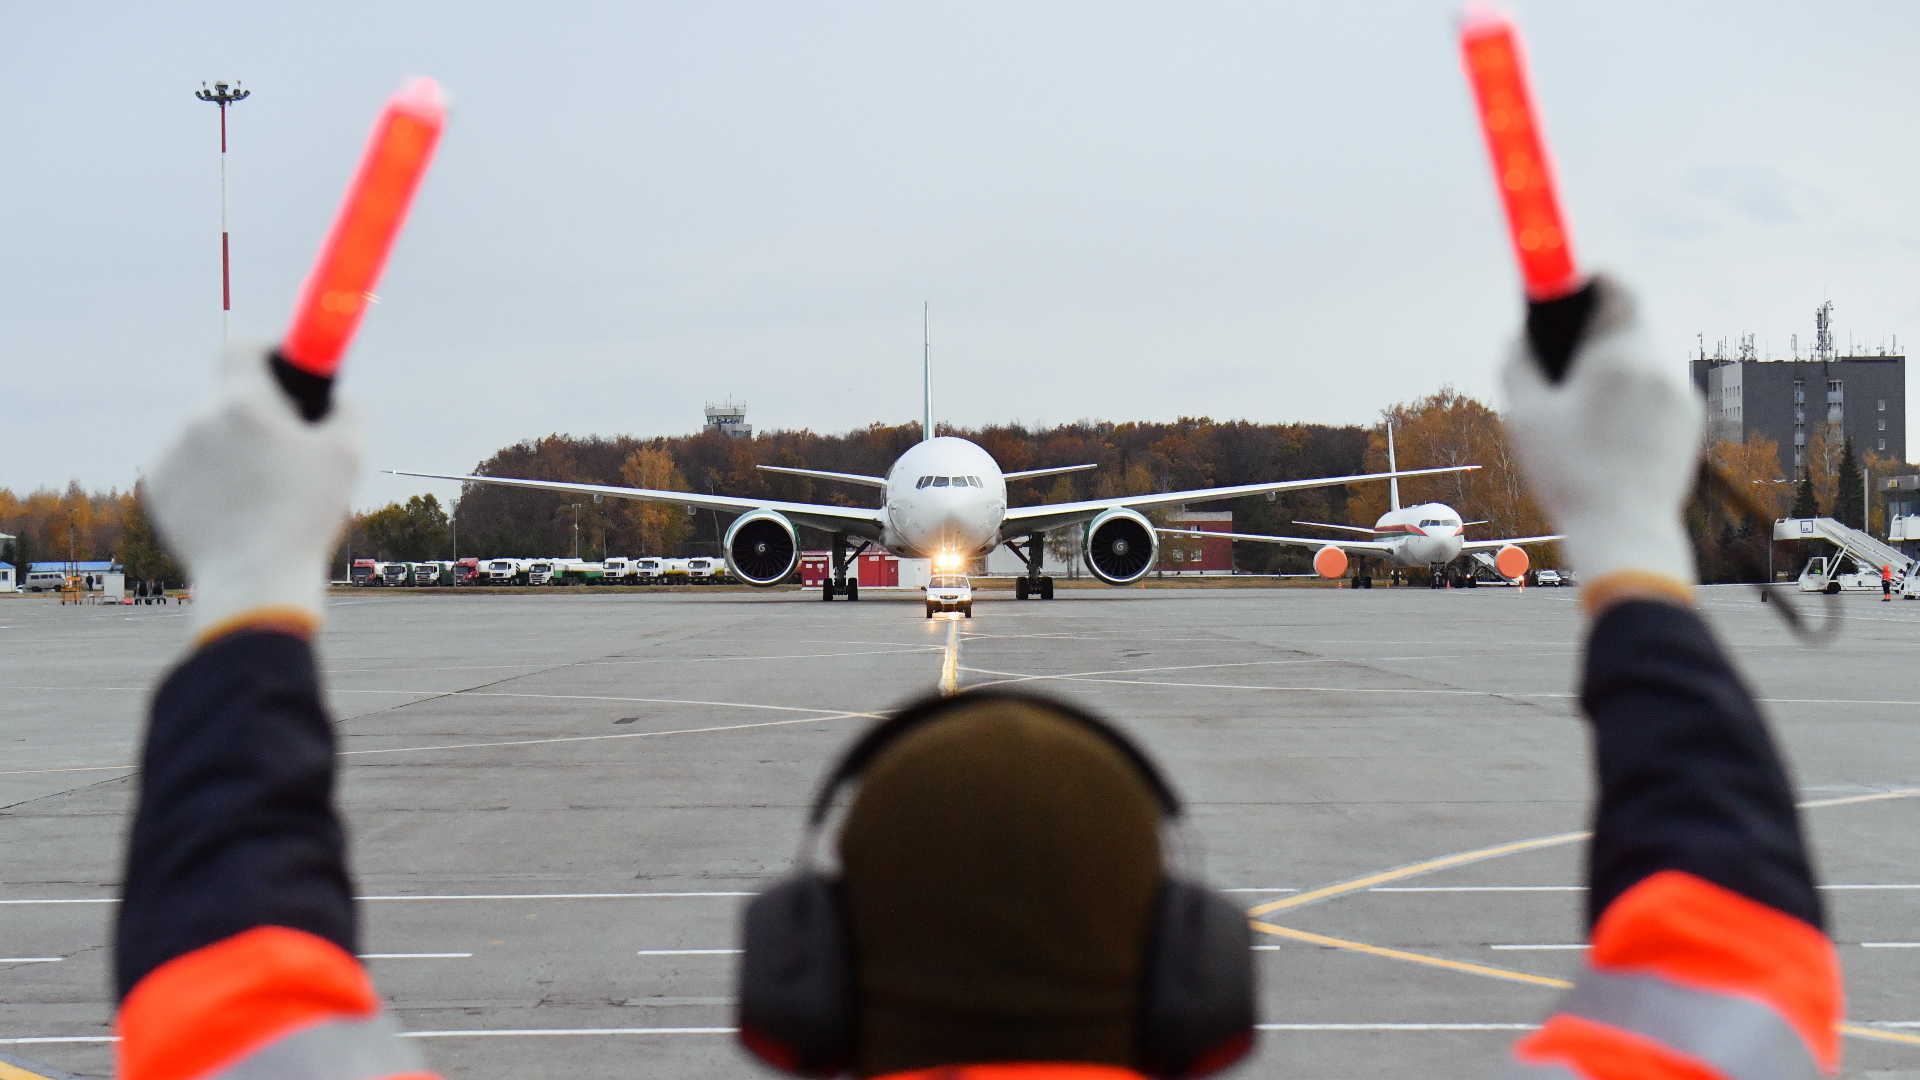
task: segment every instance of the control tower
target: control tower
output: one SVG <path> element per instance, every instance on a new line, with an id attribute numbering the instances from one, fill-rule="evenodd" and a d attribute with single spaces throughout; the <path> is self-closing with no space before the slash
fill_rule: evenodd
<path id="1" fill-rule="evenodd" d="M 733 438 L 751 438 L 754 430 L 745 420 L 746 411 L 744 404 L 736 406 L 729 397 L 724 406 L 708 402 L 705 406 L 705 421 L 704 430 L 723 433 Z"/>

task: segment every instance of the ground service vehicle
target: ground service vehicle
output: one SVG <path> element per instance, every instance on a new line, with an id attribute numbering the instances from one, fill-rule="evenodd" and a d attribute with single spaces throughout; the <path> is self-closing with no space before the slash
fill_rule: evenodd
<path id="1" fill-rule="evenodd" d="M 419 586 L 434 586 L 451 583 L 450 563 L 433 561 L 412 564 L 413 570 L 412 584 Z"/>
<path id="2" fill-rule="evenodd" d="M 656 584 L 663 583 L 665 579 L 664 559 L 656 558 L 641 558 L 633 561 L 634 575 L 633 580 L 640 584 Z"/>
<path id="3" fill-rule="evenodd" d="M 482 576 L 479 567 L 480 560 L 474 557 L 470 557 L 457 560 L 452 564 L 452 574 L 453 584 L 462 585 L 476 582 Z"/>
<path id="4" fill-rule="evenodd" d="M 27 575 L 24 584 L 27 591 L 36 593 L 42 591 L 58 591 L 65 587 L 65 574 L 61 571 L 30 571 Z"/>
<path id="5" fill-rule="evenodd" d="M 634 563 L 625 557 L 608 557 L 603 560 L 601 580 L 603 584 L 636 584 L 637 573 Z"/>
<path id="6" fill-rule="evenodd" d="M 1536 575 L 1536 584 L 1541 587 L 1557 587 L 1563 585 L 1562 579 L 1557 570 L 1550 568 L 1541 568 Z"/>
<path id="7" fill-rule="evenodd" d="M 488 561 L 485 580 L 489 583 L 496 585 L 527 585 L 527 571 L 529 564 L 526 560 L 508 559 L 497 559 Z"/>
<path id="8" fill-rule="evenodd" d="M 412 565 L 405 562 L 387 562 L 378 564 L 382 583 L 389 586 L 400 586 L 412 584 Z"/>
<path id="9" fill-rule="evenodd" d="M 933 574 L 927 589 L 926 609 L 928 618 L 932 618 L 937 611 L 956 611 L 971 619 L 972 607 L 972 594 L 969 580 L 964 574 Z"/>
<path id="10" fill-rule="evenodd" d="M 525 584 L 536 586 L 547 585 L 552 583 L 555 571 L 555 563 L 550 560 L 534 560 L 526 563 Z"/>
<path id="11" fill-rule="evenodd" d="M 601 563 L 588 562 L 582 560 L 555 560 L 554 584 L 572 585 L 577 584 L 600 584 L 603 580 L 604 569 Z"/>
<path id="12" fill-rule="evenodd" d="M 352 561 L 349 579 L 351 585 L 358 586 L 367 586 L 379 584 L 375 561 L 371 559 L 360 559 Z"/>
<path id="13" fill-rule="evenodd" d="M 686 561 L 689 582 L 693 584 L 714 584 L 723 581 L 726 573 L 724 564 L 720 559 L 704 558 L 693 558 Z"/>

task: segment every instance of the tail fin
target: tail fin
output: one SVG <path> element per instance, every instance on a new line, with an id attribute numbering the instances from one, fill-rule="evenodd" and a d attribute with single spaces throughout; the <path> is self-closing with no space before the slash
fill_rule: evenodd
<path id="1" fill-rule="evenodd" d="M 1392 425 L 1390 420 L 1386 427 L 1387 440 L 1388 470 L 1391 473 L 1397 472 L 1397 465 L 1395 461 L 1395 456 Z M 1397 477 L 1393 475 L 1390 479 L 1390 510 L 1396 511 L 1401 508 Z"/>
<path id="2" fill-rule="evenodd" d="M 923 308 L 923 335 L 924 395 L 923 442 L 935 438 L 931 380 L 930 311 L 930 302 L 926 302 Z"/>

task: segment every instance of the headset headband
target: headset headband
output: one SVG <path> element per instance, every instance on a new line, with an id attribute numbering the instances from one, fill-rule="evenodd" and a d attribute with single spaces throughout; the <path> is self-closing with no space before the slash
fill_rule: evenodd
<path id="1" fill-rule="evenodd" d="M 1183 810 L 1180 799 L 1158 769 L 1131 739 L 1107 722 L 1075 706 L 1040 695 L 996 689 L 981 689 L 950 696 L 930 696 L 907 706 L 903 711 L 869 729 L 845 754 L 823 782 L 808 814 L 808 828 L 819 828 L 830 811 L 833 798 L 840 788 L 858 777 L 882 750 L 912 730 L 944 718 L 956 708 L 983 703 L 1022 704 L 1037 707 L 1076 723 L 1104 739 L 1130 761 L 1152 791 L 1166 818 L 1178 818 Z"/>

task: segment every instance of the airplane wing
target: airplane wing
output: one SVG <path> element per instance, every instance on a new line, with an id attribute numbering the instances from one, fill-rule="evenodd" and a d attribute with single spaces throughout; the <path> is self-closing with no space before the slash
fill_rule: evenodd
<path id="1" fill-rule="evenodd" d="M 1029 479 L 1052 475 L 1089 470 L 1098 468 L 1098 464 L 1083 464 L 1073 466 L 1055 467 L 1003 473 L 1003 479 L 1010 481 L 1014 480 Z"/>
<path id="2" fill-rule="evenodd" d="M 390 474 L 600 496 L 679 505 L 733 514 L 765 509 L 781 513 L 796 523 L 831 532 L 846 532 L 877 540 L 884 526 L 880 509 L 749 499 L 698 493 L 472 475 L 431 474 L 387 469 Z"/>
<path id="3" fill-rule="evenodd" d="M 1003 538 L 1042 532 L 1090 520 L 1106 510 L 1123 507 L 1135 510 L 1162 506 L 1208 502 L 1276 492 L 1333 486 L 1382 479 L 1471 471 L 1480 467 L 1471 465 L 1309 479 L 1184 491 L 1012 508 L 1007 509 L 1001 531 Z"/>
<path id="4" fill-rule="evenodd" d="M 1241 541 L 1261 542 L 1318 549 L 1331 546 L 1351 554 L 1385 555 L 1393 546 L 1388 542 L 1368 541 L 1333 540 L 1219 532 L 1191 529 L 1161 528 L 1156 530 L 1161 534 L 1203 539 L 1222 538 Z"/>
<path id="5" fill-rule="evenodd" d="M 826 471 L 764 465 L 756 465 L 756 468 L 762 471 L 840 481 L 875 488 L 883 488 L 886 483 L 885 478 Z"/>
<path id="6" fill-rule="evenodd" d="M 1489 550 L 1510 546 L 1520 546 L 1557 541 L 1563 539 L 1563 534 L 1504 539 L 1469 541 L 1462 544 L 1462 553 L 1483 550 Z"/>
<path id="7" fill-rule="evenodd" d="M 1296 520 L 1293 524 L 1358 533 L 1370 536 L 1379 535 L 1375 529 L 1342 525 L 1301 521 Z"/>

